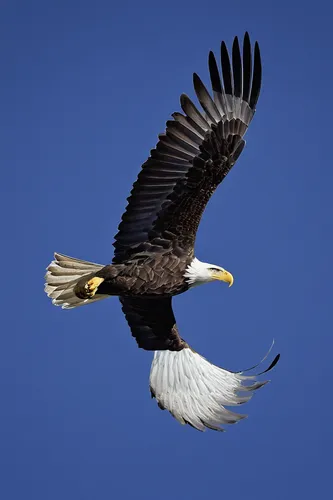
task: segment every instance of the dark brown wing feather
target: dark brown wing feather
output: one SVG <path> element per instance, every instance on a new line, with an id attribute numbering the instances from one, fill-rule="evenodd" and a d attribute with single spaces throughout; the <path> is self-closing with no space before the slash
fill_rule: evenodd
<path id="1" fill-rule="evenodd" d="M 177 246 L 188 253 L 192 251 L 198 226 L 203 212 L 211 195 L 233 166 L 241 153 L 245 144 L 243 137 L 253 117 L 261 86 L 261 63 L 258 43 L 255 44 L 253 65 L 249 36 L 246 32 L 244 39 L 242 57 L 237 37 L 233 44 L 231 62 L 225 43 L 221 44 L 221 61 L 223 80 L 223 86 L 214 53 L 209 53 L 209 68 L 213 94 L 213 99 L 196 73 L 193 78 L 195 91 L 204 113 L 203 115 L 186 95 L 181 95 L 181 106 L 184 113 L 173 113 L 174 120 L 167 121 L 165 134 L 160 135 L 158 144 L 144 164 L 137 180 L 134 185 L 114 243 L 115 249 L 114 263 L 123 262 L 140 253 L 155 250 L 159 240 L 163 241 L 163 246 Z"/>
<path id="2" fill-rule="evenodd" d="M 120 297 L 121 306 L 130 327 L 133 337 L 135 337 L 139 347 L 148 350 L 164 350 L 179 351 L 188 345 L 180 338 L 172 309 L 171 298 L 151 299 L 145 299 Z"/>

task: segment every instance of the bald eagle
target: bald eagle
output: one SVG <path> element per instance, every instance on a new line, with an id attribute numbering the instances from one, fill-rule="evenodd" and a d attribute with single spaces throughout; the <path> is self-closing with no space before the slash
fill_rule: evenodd
<path id="1" fill-rule="evenodd" d="M 222 425 L 237 422 L 245 416 L 225 409 L 248 401 L 254 391 L 266 383 L 257 380 L 257 376 L 268 371 L 276 364 L 279 354 L 264 372 L 256 375 L 240 372 L 233 372 L 217 367 L 198 354 L 179 334 L 172 308 L 172 297 L 199 285 L 217 280 L 233 285 L 233 275 L 222 267 L 201 261 L 195 256 L 194 247 L 197 230 L 204 210 L 211 196 L 236 162 L 245 147 L 244 135 L 254 115 L 261 87 L 262 69 L 258 42 L 252 50 L 248 33 L 245 33 L 241 52 L 237 36 L 233 42 L 230 60 L 225 42 L 221 43 L 222 80 L 213 51 L 209 53 L 209 68 L 212 90 L 212 97 L 197 74 L 193 75 L 194 89 L 203 112 L 199 110 L 186 94 L 181 94 L 180 103 L 183 113 L 175 112 L 167 123 L 165 133 L 161 134 L 157 144 L 144 164 L 133 187 L 114 242 L 115 249 L 112 264 L 104 266 L 73 258 L 57 253 L 47 269 L 45 291 L 55 305 L 68 309 L 92 303 L 110 296 L 118 296 L 133 336 L 141 349 L 155 351 L 150 374 L 150 391 L 161 409 L 167 409 L 181 424 L 188 424 L 199 430 L 211 429 L 223 430 Z"/>

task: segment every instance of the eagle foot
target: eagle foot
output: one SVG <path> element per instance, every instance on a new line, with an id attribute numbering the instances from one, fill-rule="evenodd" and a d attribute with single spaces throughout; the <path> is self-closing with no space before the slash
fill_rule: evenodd
<path id="1" fill-rule="evenodd" d="M 97 291 L 99 286 L 104 280 L 104 278 L 97 277 L 95 276 L 88 281 L 82 286 L 78 288 L 75 292 L 78 297 L 82 299 L 89 299 L 93 298 Z"/>

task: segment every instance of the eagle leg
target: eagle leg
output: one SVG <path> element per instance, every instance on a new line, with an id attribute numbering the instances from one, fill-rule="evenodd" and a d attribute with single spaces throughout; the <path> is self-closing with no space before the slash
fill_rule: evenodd
<path id="1" fill-rule="evenodd" d="M 82 299 L 89 299 L 93 298 L 97 291 L 99 286 L 104 280 L 104 278 L 99 277 L 95 276 L 87 281 L 82 280 L 78 282 L 75 288 L 75 292 L 76 296 Z"/>

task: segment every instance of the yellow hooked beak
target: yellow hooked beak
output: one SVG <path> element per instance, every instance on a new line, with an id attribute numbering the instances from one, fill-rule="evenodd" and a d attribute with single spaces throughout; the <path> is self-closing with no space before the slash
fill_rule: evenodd
<path id="1" fill-rule="evenodd" d="M 232 274 L 225 270 L 221 270 L 221 271 L 217 273 L 217 272 L 213 274 L 214 279 L 220 280 L 225 282 L 228 283 L 230 288 L 233 285 L 234 279 L 232 275 Z"/>

